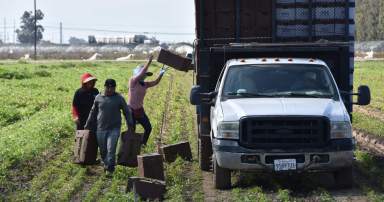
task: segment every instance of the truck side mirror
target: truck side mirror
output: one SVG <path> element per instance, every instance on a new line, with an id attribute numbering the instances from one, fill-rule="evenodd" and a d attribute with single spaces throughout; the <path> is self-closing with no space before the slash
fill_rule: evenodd
<path id="1" fill-rule="evenodd" d="M 216 97 L 218 93 L 214 91 L 213 92 L 205 93 L 201 93 L 201 88 L 198 84 L 197 86 L 193 86 L 190 93 L 190 103 L 193 105 L 210 104 L 212 104 L 212 100 Z"/>
<path id="2" fill-rule="evenodd" d="M 356 104 L 355 102 L 355 104 L 363 106 L 371 104 L 370 103 L 371 99 L 371 95 L 370 90 L 368 86 L 362 85 L 364 86 L 359 86 L 358 89 L 358 94 L 357 92 L 358 100 Z"/>
<path id="3" fill-rule="evenodd" d="M 213 105 L 213 101 L 215 97 L 216 97 L 218 93 L 215 91 L 207 93 L 200 93 L 201 97 L 201 101 L 203 104 L 212 105 Z"/>
<path id="4" fill-rule="evenodd" d="M 193 105 L 200 105 L 201 103 L 201 98 L 200 94 L 201 92 L 201 88 L 198 84 L 197 86 L 193 86 L 190 93 L 190 103 Z"/>

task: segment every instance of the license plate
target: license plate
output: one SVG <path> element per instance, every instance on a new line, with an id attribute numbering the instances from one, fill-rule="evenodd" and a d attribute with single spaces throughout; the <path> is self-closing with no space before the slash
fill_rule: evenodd
<path id="1" fill-rule="evenodd" d="M 296 159 L 276 159 L 278 160 L 274 160 L 274 170 L 277 171 L 281 171 L 296 170 Z"/>

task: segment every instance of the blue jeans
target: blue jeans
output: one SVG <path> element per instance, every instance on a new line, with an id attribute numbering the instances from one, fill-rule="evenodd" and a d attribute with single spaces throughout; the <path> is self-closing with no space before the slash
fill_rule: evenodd
<path id="1" fill-rule="evenodd" d="M 118 141 L 118 139 L 120 135 L 120 128 L 114 128 L 116 129 L 106 130 L 100 131 L 99 129 L 97 132 L 97 140 L 100 150 L 101 157 L 106 169 L 112 173 L 115 169 L 116 149 Z"/>

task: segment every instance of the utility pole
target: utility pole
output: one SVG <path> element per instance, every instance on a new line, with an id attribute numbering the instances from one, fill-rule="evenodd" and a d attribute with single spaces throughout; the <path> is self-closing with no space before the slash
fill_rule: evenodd
<path id="1" fill-rule="evenodd" d="M 34 32 L 34 60 L 37 60 L 37 47 L 36 49 L 37 43 L 37 23 L 36 8 L 36 0 L 34 0 L 34 24 L 35 26 L 34 29 L 35 27 Z"/>
<path id="2" fill-rule="evenodd" d="M 63 37 L 62 26 L 62 22 L 60 22 L 60 45 L 62 45 L 63 41 Z"/>
<path id="3" fill-rule="evenodd" d="M 16 31 L 16 23 L 14 18 L 13 29 L 13 44 L 16 44 L 16 35 L 15 37 Z"/>
<path id="4" fill-rule="evenodd" d="M 4 18 L 4 39 L 3 43 L 5 44 L 7 39 L 6 36 L 7 38 L 6 30 L 7 32 L 6 27 L 6 18 Z"/>

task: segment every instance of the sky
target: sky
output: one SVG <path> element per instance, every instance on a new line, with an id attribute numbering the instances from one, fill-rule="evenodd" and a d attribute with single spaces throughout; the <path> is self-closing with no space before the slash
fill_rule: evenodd
<path id="1" fill-rule="evenodd" d="M 45 28 L 44 39 L 58 43 L 60 40 L 60 35 L 59 26 L 61 21 L 63 25 L 63 42 L 66 43 L 71 36 L 87 39 L 89 35 L 102 36 L 113 36 L 120 37 L 130 35 L 133 33 L 146 33 L 149 37 L 154 36 L 162 42 L 192 42 L 195 37 L 194 33 L 195 29 L 194 14 L 194 0 L 37 0 L 37 8 L 42 10 L 45 16 L 41 23 Z M 0 0 L 0 39 L 4 41 L 4 23 L 6 26 L 6 33 L 7 42 L 13 42 L 15 37 L 13 32 L 15 24 L 16 30 L 20 25 L 20 18 L 25 10 L 33 11 L 33 0 Z"/>

